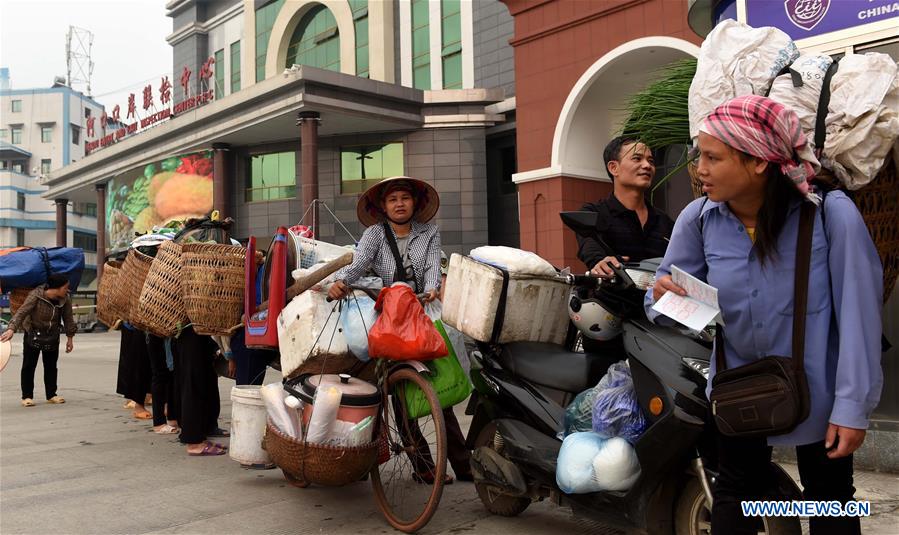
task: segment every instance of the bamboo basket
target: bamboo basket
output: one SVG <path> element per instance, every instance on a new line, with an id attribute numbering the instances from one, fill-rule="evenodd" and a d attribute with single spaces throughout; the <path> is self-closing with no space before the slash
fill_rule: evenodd
<path id="1" fill-rule="evenodd" d="M 118 317 L 140 329 L 139 321 L 135 323 L 136 316 L 139 312 L 139 297 L 148 273 L 154 258 L 144 254 L 135 249 L 131 249 L 128 254 L 119 274 L 113 298 L 114 311 L 120 314 Z"/>
<path id="2" fill-rule="evenodd" d="M 195 332 L 205 335 L 230 335 L 233 328 L 241 323 L 245 277 L 245 249 L 240 246 L 192 243 L 182 245 L 182 290 L 186 312 Z"/>
<path id="3" fill-rule="evenodd" d="M 271 457 L 275 465 L 282 469 L 286 479 L 296 486 L 304 487 L 311 483 L 326 486 L 342 486 L 358 481 L 371 470 L 377 460 L 380 441 L 376 440 L 366 445 L 355 447 L 337 447 L 308 443 L 290 437 L 280 432 L 272 423 L 268 421 L 264 439 L 264 447 Z"/>
<path id="4" fill-rule="evenodd" d="M 888 300 L 899 276 L 899 168 L 899 163 L 890 158 L 874 180 L 859 190 L 852 192 L 847 192 L 853 200 L 860 212 L 880 257 L 883 267 L 883 295 L 884 303 Z M 702 196 L 702 187 L 694 164 L 688 165 L 694 199 Z M 844 190 L 835 177 L 825 170 L 816 178 Z"/>
<path id="5" fill-rule="evenodd" d="M 160 246 L 148 273 L 138 300 L 139 305 L 137 317 L 133 318 L 146 331 L 163 338 L 174 336 L 180 327 L 188 323 L 182 291 L 182 245 L 171 241 L 166 241 Z"/>
<path id="6" fill-rule="evenodd" d="M 33 288 L 15 288 L 10 293 L 10 311 L 12 315 L 15 315 L 16 311 L 22 306 Z"/>
<path id="7" fill-rule="evenodd" d="M 118 283 L 121 270 L 122 262 L 118 261 L 108 261 L 104 266 L 102 275 L 99 283 L 97 295 L 97 313 L 98 319 L 110 329 L 114 329 L 121 318 L 115 315 L 112 305 L 112 295 Z"/>

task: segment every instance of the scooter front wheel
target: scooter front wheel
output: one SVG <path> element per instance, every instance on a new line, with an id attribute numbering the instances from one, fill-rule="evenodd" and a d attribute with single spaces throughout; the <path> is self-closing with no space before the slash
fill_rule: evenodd
<path id="1" fill-rule="evenodd" d="M 530 498 L 505 494 L 497 487 L 488 483 L 475 481 L 475 485 L 478 495 L 486 509 L 491 513 L 499 516 L 512 517 L 517 516 L 527 509 L 531 502 Z M 490 448 L 502 455 L 502 438 L 498 437 L 495 423 L 491 422 L 480 431 L 474 445 L 475 448 L 484 447 Z"/>
<path id="2" fill-rule="evenodd" d="M 675 513 L 675 531 L 677 535 L 711 535 L 711 507 L 704 493 L 700 481 L 694 477 L 687 482 L 677 502 Z M 802 531 L 799 519 L 794 517 L 763 517 L 757 533 L 768 535 L 800 535 Z"/>

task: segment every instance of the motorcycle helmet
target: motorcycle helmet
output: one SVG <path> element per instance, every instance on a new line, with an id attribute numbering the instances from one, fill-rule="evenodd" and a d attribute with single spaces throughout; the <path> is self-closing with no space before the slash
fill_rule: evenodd
<path id="1" fill-rule="evenodd" d="M 576 289 L 571 292 L 568 307 L 569 316 L 575 326 L 585 337 L 595 340 L 608 341 L 619 335 L 622 331 L 622 325 L 621 318 L 609 312 L 597 300 L 585 290 Z"/>

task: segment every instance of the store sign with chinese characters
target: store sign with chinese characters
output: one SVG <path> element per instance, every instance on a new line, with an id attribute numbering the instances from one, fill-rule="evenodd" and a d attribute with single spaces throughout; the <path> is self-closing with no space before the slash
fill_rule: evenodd
<path id="1" fill-rule="evenodd" d="M 208 89 L 210 80 L 213 76 L 214 57 L 209 57 L 202 66 L 198 74 L 201 90 L 197 95 L 190 95 L 190 82 L 192 75 L 192 70 L 185 66 L 180 77 L 180 83 L 184 94 L 189 96 L 182 101 L 173 104 L 171 100 L 172 86 L 168 76 L 162 77 L 154 95 L 153 83 L 144 87 L 141 95 L 140 104 L 143 110 L 143 115 L 138 112 L 138 102 L 136 93 L 131 93 L 128 98 L 125 121 L 121 119 L 122 109 L 118 103 L 108 116 L 105 110 L 99 118 L 100 137 L 95 139 L 97 132 L 96 117 L 87 117 L 87 132 L 85 144 L 85 153 L 89 154 L 98 149 L 114 144 L 126 137 L 214 100 L 214 90 Z M 113 126 L 115 131 L 107 132 L 108 126 Z M 157 96 L 161 108 L 155 105 Z"/>

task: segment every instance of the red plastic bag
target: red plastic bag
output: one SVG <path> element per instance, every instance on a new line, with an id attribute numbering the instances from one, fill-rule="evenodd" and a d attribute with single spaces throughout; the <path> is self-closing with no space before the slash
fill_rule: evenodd
<path id="1" fill-rule="evenodd" d="M 426 361 L 446 356 L 448 351 L 444 341 L 410 287 L 401 284 L 382 289 L 374 307 L 380 314 L 369 333 L 369 355 L 374 358 L 384 358 L 392 360 L 413 360 Z"/>

